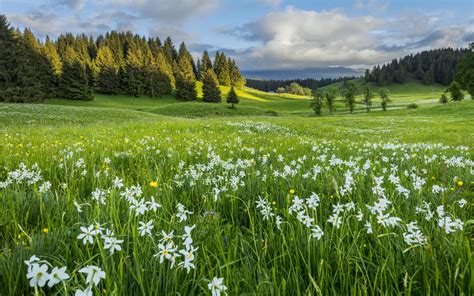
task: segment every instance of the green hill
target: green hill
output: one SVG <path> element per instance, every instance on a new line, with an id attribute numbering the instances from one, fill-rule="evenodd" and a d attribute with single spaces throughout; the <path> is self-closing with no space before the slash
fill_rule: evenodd
<path id="1" fill-rule="evenodd" d="M 197 88 L 199 100 L 195 102 L 186 102 L 177 100 L 171 95 L 156 98 L 144 97 L 130 97 L 121 95 L 115 96 L 110 96 L 97 94 L 93 101 L 76 101 L 57 99 L 46 100 L 43 104 L 56 105 L 93 107 L 101 107 L 142 111 L 171 116 L 186 117 L 221 116 L 247 116 L 251 115 L 262 116 L 311 116 L 313 112 L 309 109 L 310 97 L 287 94 L 268 93 L 245 87 L 236 91 L 241 101 L 235 110 L 230 110 L 224 101 L 230 89 L 229 87 L 221 87 L 222 95 L 222 103 L 218 104 L 201 103 L 202 93 L 202 84 L 198 81 Z M 388 87 L 392 101 L 389 106 L 389 110 L 405 109 L 408 104 L 415 103 L 421 107 L 431 105 L 439 105 L 438 100 L 446 87 L 439 85 L 424 85 L 414 80 L 401 85 L 395 84 Z M 347 114 L 348 112 L 340 96 L 335 101 L 335 114 Z M 354 112 L 358 113 L 365 112 L 365 107 L 362 102 L 362 95 L 360 94 L 356 97 L 357 103 Z M 378 95 L 378 88 L 374 87 L 375 97 L 373 102 L 372 111 L 381 111 Z M 342 83 L 337 83 L 321 89 L 332 87 L 338 89 L 342 88 Z M 354 80 L 361 91 L 362 88 L 362 80 Z M 328 115 L 326 108 L 323 108 L 323 115 Z"/>

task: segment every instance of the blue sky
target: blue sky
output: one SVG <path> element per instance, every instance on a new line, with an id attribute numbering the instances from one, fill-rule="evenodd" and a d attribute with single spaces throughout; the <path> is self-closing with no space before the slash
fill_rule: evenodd
<path id="1" fill-rule="evenodd" d="M 474 41 L 474 0 L 446 1 L 433 0 L 429 1 L 413 0 L 392 1 L 388 0 L 334 0 L 330 1 L 314 0 L 287 1 L 282 0 L 73 0 L 0 0 L 0 9 L 15 27 L 30 27 L 41 39 L 47 35 L 55 37 L 64 32 L 84 33 L 96 35 L 112 30 L 129 30 L 149 36 L 158 36 L 163 39 L 169 34 L 177 44 L 184 40 L 192 52 L 196 56 L 205 49 L 212 51 L 221 50 L 234 57 L 243 69 L 271 69 L 337 66 L 362 67 L 384 62 L 403 55 L 430 48 L 467 46 L 470 41 Z"/>

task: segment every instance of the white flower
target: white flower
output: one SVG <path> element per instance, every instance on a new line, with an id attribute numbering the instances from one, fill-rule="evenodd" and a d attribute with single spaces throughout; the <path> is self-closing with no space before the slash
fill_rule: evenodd
<path id="1" fill-rule="evenodd" d="M 324 234 L 323 230 L 317 225 L 311 230 L 312 232 L 312 237 L 317 239 L 318 240 L 322 239 L 321 238 Z"/>
<path id="2" fill-rule="evenodd" d="M 65 280 L 70 278 L 70 277 L 66 272 L 66 266 L 62 267 L 63 268 L 54 267 L 49 276 L 49 279 L 48 286 L 51 287 Z"/>
<path id="3" fill-rule="evenodd" d="M 101 268 L 97 266 L 89 265 L 79 270 L 80 273 L 84 273 L 87 274 L 86 281 L 87 284 L 92 284 L 92 283 L 97 286 L 101 279 L 105 279 L 106 275 L 106 274 Z"/>
<path id="4" fill-rule="evenodd" d="M 319 205 L 320 199 L 320 198 L 316 193 L 312 192 L 311 196 L 306 200 L 306 204 L 310 209 L 314 209 Z"/>
<path id="5" fill-rule="evenodd" d="M 460 207 L 463 208 L 467 203 L 468 202 L 464 199 L 460 199 L 462 200 L 457 201 Z"/>
<path id="6" fill-rule="evenodd" d="M 195 227 L 195 225 L 191 226 L 185 226 L 184 230 L 185 232 L 185 234 L 183 236 L 183 243 L 185 246 L 188 251 L 191 244 L 192 246 L 193 240 L 191 236 L 191 232 Z"/>
<path id="7" fill-rule="evenodd" d="M 121 251 L 122 249 L 120 244 L 123 243 L 123 240 L 118 240 L 114 237 L 106 237 L 104 240 L 104 249 L 109 250 L 113 255 L 115 251 Z"/>
<path id="8" fill-rule="evenodd" d="M 219 296 L 222 294 L 220 293 L 228 294 L 225 292 L 227 289 L 228 288 L 224 285 L 223 284 L 223 278 L 220 278 L 214 277 L 211 283 L 208 284 L 208 289 L 211 291 L 212 295 L 213 296 Z"/>
<path id="9" fill-rule="evenodd" d="M 75 292 L 75 296 L 91 296 L 93 295 L 92 290 L 91 291 L 92 286 L 88 286 L 87 288 L 83 290 L 79 289 L 78 288 Z"/>
<path id="10" fill-rule="evenodd" d="M 189 274 L 190 269 L 194 269 L 195 267 L 194 262 L 193 264 L 194 258 L 195 258 L 194 253 L 198 248 L 191 248 L 187 250 L 180 250 L 179 253 L 181 253 L 183 255 L 184 261 L 179 263 L 178 266 L 179 266 L 186 269 Z"/>
<path id="11" fill-rule="evenodd" d="M 30 271 L 32 267 L 32 266 L 34 263 L 38 263 L 40 260 L 37 256 L 33 255 L 32 255 L 29 260 L 24 261 L 24 262 L 27 266 L 28 267 L 28 271 Z"/>
<path id="12" fill-rule="evenodd" d="M 31 268 L 27 274 L 27 278 L 30 279 L 30 283 L 29 281 L 30 286 L 35 288 L 38 287 L 44 287 L 47 281 L 49 280 L 48 267 L 46 264 L 39 265 L 38 263 L 32 263 Z"/>
<path id="13" fill-rule="evenodd" d="M 145 203 L 148 205 L 148 209 L 154 211 L 155 213 L 157 209 L 163 207 L 160 204 L 156 203 L 154 197 L 151 197 L 151 201 Z"/>
<path id="14" fill-rule="evenodd" d="M 42 193 L 46 193 L 51 187 L 51 183 L 48 181 L 44 182 L 39 188 L 39 192 Z"/>
<path id="15" fill-rule="evenodd" d="M 367 233 L 369 234 L 373 233 L 372 224 L 368 221 L 366 221 L 365 225 L 367 229 Z"/>
<path id="16" fill-rule="evenodd" d="M 151 230 L 152 230 L 154 226 L 153 225 L 153 220 L 151 220 L 146 223 L 140 221 L 139 223 L 140 225 L 138 228 L 139 232 L 140 230 L 140 235 L 143 236 L 147 235 L 151 235 Z"/>
<path id="17" fill-rule="evenodd" d="M 332 223 L 336 228 L 340 228 L 340 227 L 342 223 L 341 218 L 336 214 L 334 214 L 326 221 Z"/>
<path id="18" fill-rule="evenodd" d="M 158 254 L 153 255 L 156 257 L 159 256 L 160 258 L 160 264 L 164 262 L 164 259 L 171 260 L 175 254 L 174 254 L 176 251 L 176 249 L 173 242 L 169 242 L 169 243 L 165 245 L 163 244 L 159 244 L 158 246 L 159 250 Z"/>
<path id="19" fill-rule="evenodd" d="M 95 239 L 93 239 L 96 234 L 97 233 L 95 228 L 94 225 L 91 225 L 86 228 L 81 226 L 80 228 L 82 232 L 82 233 L 78 235 L 77 239 L 81 239 L 83 240 L 83 244 L 86 245 L 88 243 L 93 244 L 94 240 Z"/>

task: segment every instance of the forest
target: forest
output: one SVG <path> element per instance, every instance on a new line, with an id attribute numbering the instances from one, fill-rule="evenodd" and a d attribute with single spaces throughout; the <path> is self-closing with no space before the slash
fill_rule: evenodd
<path id="1" fill-rule="evenodd" d="M 178 99 L 191 101 L 197 99 L 196 80 L 203 80 L 205 90 L 216 93 L 219 85 L 241 87 L 245 85 L 245 79 L 241 74 L 235 60 L 226 57 L 224 53 L 216 52 L 213 62 L 206 50 L 196 63 L 183 41 L 177 50 L 170 37 L 162 41 L 157 37 L 145 37 L 129 32 L 108 32 L 95 38 L 82 34 L 75 36 L 69 33 L 60 35 L 57 39 L 53 40 L 48 37 L 41 43 L 28 27 L 22 32 L 11 27 L 5 16 L 0 15 L 0 55 L 0 102 L 35 102 L 50 98 L 59 98 L 75 100 L 92 100 L 95 93 L 116 95 L 123 94 L 136 97 L 142 95 L 156 97 L 174 92 Z M 209 101 L 221 101 L 215 98 Z"/>

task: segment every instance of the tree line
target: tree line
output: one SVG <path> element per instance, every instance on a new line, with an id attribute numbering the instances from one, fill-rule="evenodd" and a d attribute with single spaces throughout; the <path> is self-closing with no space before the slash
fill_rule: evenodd
<path id="1" fill-rule="evenodd" d="M 469 49 L 460 49 L 445 48 L 432 50 L 423 51 L 414 55 L 408 55 L 403 58 L 393 60 L 388 64 L 374 66 L 372 70 L 366 69 L 364 78 L 367 83 L 373 83 L 379 86 L 386 86 L 395 83 L 401 84 L 405 82 L 409 79 L 416 79 L 427 85 L 437 83 L 444 85 L 448 85 L 453 81 L 457 66 L 463 57 L 468 53 Z"/>
<path id="2" fill-rule="evenodd" d="M 35 102 L 50 98 L 59 98 L 77 100 L 92 100 L 95 93 L 115 95 L 122 94 L 133 96 L 147 95 L 153 97 L 174 93 L 179 100 L 197 100 L 196 83 L 197 79 L 203 81 L 204 101 L 220 101 L 219 85 L 231 86 L 239 88 L 245 85 L 245 80 L 234 60 L 217 51 L 213 62 L 207 51 L 195 62 L 183 41 L 177 50 L 169 36 L 163 43 L 158 37 L 148 38 L 129 32 L 109 32 L 96 38 L 82 34 L 75 36 L 69 33 L 61 35 L 55 40 L 48 38 L 43 42 L 39 41 L 27 27 L 23 32 L 11 27 L 4 15 L 0 15 L 0 102 Z"/>
<path id="3" fill-rule="evenodd" d="M 291 84 L 295 83 L 304 88 L 311 89 L 309 90 L 315 89 L 339 82 L 356 79 L 356 77 L 342 77 L 338 78 L 325 78 L 319 79 L 309 78 L 303 79 L 281 80 L 267 80 L 247 79 L 246 86 L 263 91 L 268 92 L 278 92 L 288 88 Z"/>

